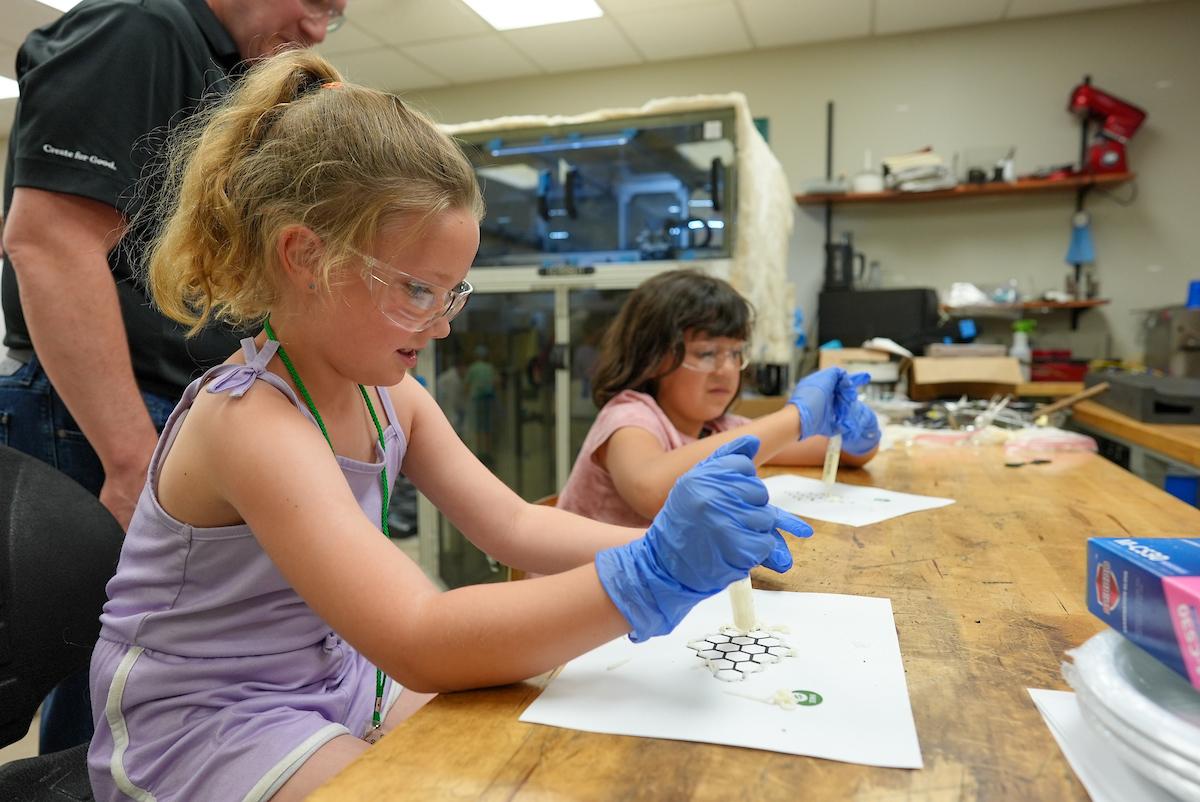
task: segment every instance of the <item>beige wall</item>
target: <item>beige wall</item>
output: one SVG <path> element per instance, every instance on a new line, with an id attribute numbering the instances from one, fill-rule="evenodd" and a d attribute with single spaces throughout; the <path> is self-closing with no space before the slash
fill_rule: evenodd
<path id="1" fill-rule="evenodd" d="M 1064 108 L 1070 89 L 1088 72 L 1098 86 L 1145 108 L 1150 116 L 1130 146 L 1130 163 L 1139 176 L 1136 201 L 1124 208 L 1111 198 L 1095 194 L 1090 202 L 1102 293 L 1113 305 L 1084 315 L 1072 343 L 1088 357 L 1108 348 L 1122 357 L 1139 355 L 1138 318 L 1131 310 L 1182 301 L 1189 278 L 1200 278 L 1196 261 L 1200 170 L 1200 2 L 1185 0 L 957 29 L 408 93 L 412 100 L 448 123 L 521 113 L 578 113 L 603 107 L 637 105 L 653 97 L 732 91 L 745 92 L 755 115 L 769 117 L 771 142 L 794 188 L 825 171 L 825 101 L 836 102 L 835 171 L 854 173 L 868 147 L 876 157 L 929 145 L 948 156 L 963 147 L 1016 144 L 1019 172 L 1076 159 L 1080 129 Z M 1015 276 L 1025 291 L 1062 287 L 1073 195 L 1065 194 L 840 209 L 835 214 L 835 233 L 849 228 L 869 258 L 881 260 L 890 286 L 932 286 L 944 291 L 953 280 L 1001 282 Z M 820 282 L 823 223 L 819 210 L 798 209 L 791 270 L 806 318 L 815 318 L 815 294 Z M 1040 330 L 1065 329 L 1066 317 L 1040 322 Z M 1113 192 L 1124 199 L 1132 190 L 1127 185 Z"/>
<path id="2" fill-rule="evenodd" d="M 1047 337 L 1048 332 L 1065 330 L 1066 317 L 1040 320 L 1043 341 L 1064 340 L 1089 357 L 1108 349 L 1126 358 L 1141 354 L 1136 309 L 1181 301 L 1190 278 L 1200 278 L 1197 193 L 1200 183 L 1200 1 L 1183 0 L 985 26 L 476 85 L 409 94 L 446 123 L 521 113 L 578 113 L 604 107 L 637 105 L 653 97 L 732 91 L 745 92 L 756 115 L 770 118 L 772 144 L 794 188 L 824 173 L 824 110 L 826 100 L 836 101 L 835 171 L 853 174 L 868 147 L 877 157 L 930 144 L 948 156 L 963 147 L 1016 144 L 1019 171 L 1074 160 L 1078 150 L 1078 126 L 1064 108 L 1068 93 L 1084 73 L 1091 73 L 1097 85 L 1146 108 L 1150 117 L 1129 147 L 1131 167 L 1139 174 L 1136 200 L 1124 208 L 1110 197 L 1095 195 L 1089 200 L 1103 294 L 1113 305 L 1082 315 L 1078 334 Z M 837 209 L 833 230 L 854 230 L 859 248 L 882 263 L 889 286 L 933 286 L 943 291 L 955 279 L 999 283 L 1015 276 L 1026 292 L 1062 286 L 1073 196 L 1064 194 Z M 790 269 L 805 316 L 813 321 L 821 275 L 822 215 L 811 207 L 797 208 Z M 1123 199 L 1132 191 L 1127 185 L 1113 192 Z"/>

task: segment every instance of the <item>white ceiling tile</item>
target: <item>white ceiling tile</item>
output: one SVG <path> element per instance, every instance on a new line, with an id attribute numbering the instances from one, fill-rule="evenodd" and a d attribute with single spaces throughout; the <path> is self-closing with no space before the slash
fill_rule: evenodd
<path id="1" fill-rule="evenodd" d="M 697 0 L 597 0 L 597 4 L 603 9 L 606 14 L 621 15 L 632 12 L 648 11 L 667 8 L 693 5 L 697 5 Z"/>
<path id="2" fill-rule="evenodd" d="M 738 0 L 753 43 L 758 47 L 775 47 L 784 45 L 868 36 L 870 32 L 871 0 L 807 0 L 800 2 L 793 0 Z"/>
<path id="3" fill-rule="evenodd" d="M 1131 4 L 1140 0 L 1011 0 L 1009 7 L 1005 16 L 1009 18 L 1028 17 L 1089 10 Z"/>
<path id="4" fill-rule="evenodd" d="M 691 5 L 684 9 L 674 7 L 627 13 L 614 16 L 614 20 L 648 60 L 666 60 L 748 50 L 752 45 L 737 10 L 731 1 Z"/>
<path id="5" fill-rule="evenodd" d="M 2 0 L 0 14 L 0 42 L 19 46 L 30 31 L 53 21 L 61 16 L 61 12 L 34 0 Z M 6 69 L 11 70 L 11 65 L 3 64 Z"/>
<path id="6" fill-rule="evenodd" d="M 349 0 L 346 17 L 353 20 L 374 36 L 389 44 L 405 44 L 425 42 L 436 39 L 459 38 L 491 32 L 492 28 L 459 0 Z"/>
<path id="7" fill-rule="evenodd" d="M 449 85 L 449 80 L 412 61 L 392 48 L 382 47 L 351 54 L 341 54 L 330 56 L 330 60 L 348 80 L 386 91 L 391 91 Z"/>
<path id="8" fill-rule="evenodd" d="M 506 41 L 497 33 L 487 35 L 412 45 L 401 48 L 402 52 L 421 64 L 457 83 L 478 82 L 536 74 L 540 70 L 517 49 Z"/>
<path id="9" fill-rule="evenodd" d="M 602 18 L 506 31 L 503 36 L 543 70 L 557 72 L 640 63 L 643 59 L 626 38 L 609 19 Z"/>
<path id="10" fill-rule="evenodd" d="M 875 0 L 876 5 L 874 34 L 884 34 L 967 25 L 999 21 L 1002 17 L 1009 0 Z"/>
<path id="11" fill-rule="evenodd" d="M 326 40 L 315 48 L 318 52 L 327 57 L 334 54 L 347 53 L 372 49 L 381 47 L 384 43 L 361 28 L 349 18 L 338 30 L 327 35 Z"/>

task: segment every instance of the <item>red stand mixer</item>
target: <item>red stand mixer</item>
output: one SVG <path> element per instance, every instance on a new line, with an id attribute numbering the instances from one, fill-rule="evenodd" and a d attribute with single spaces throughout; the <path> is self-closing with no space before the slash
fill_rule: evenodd
<path id="1" fill-rule="evenodd" d="M 1086 158 L 1076 170 L 1075 174 L 1093 174 L 1123 172 L 1128 171 L 1125 149 L 1125 145 L 1145 120 L 1146 113 L 1143 109 L 1093 86 L 1090 77 L 1086 76 L 1083 81 L 1072 90 L 1067 108 L 1084 119 Z M 1099 122 L 1101 126 L 1090 143 L 1086 143 L 1088 123 Z"/>

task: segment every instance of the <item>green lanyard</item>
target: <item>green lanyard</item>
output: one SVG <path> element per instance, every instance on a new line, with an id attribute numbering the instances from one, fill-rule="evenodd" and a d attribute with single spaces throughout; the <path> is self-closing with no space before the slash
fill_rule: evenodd
<path id="1" fill-rule="evenodd" d="M 384 457 L 384 464 L 380 475 L 381 495 L 381 530 L 386 536 L 388 533 L 387 517 L 389 501 L 389 489 L 386 467 L 386 448 L 383 430 L 368 394 L 361 383 L 358 387 L 369 411 L 376 430 L 379 444 Z M 323 420 L 312 398 L 281 343 L 277 346 L 277 353 L 318 425 L 332 451 L 333 445 Z M 376 667 L 376 684 L 375 701 L 371 724 L 364 736 L 365 740 L 374 744 L 381 736 L 381 717 L 385 676 L 380 669 Z M 268 338 L 273 341 L 278 342 L 268 318 L 264 322 L 264 328 Z"/>

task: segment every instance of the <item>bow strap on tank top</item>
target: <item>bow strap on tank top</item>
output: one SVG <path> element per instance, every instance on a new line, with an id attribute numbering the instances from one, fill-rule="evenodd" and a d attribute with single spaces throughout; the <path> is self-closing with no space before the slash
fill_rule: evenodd
<path id="1" fill-rule="evenodd" d="M 206 387 L 209 393 L 228 393 L 234 397 L 241 397 L 248 391 L 258 377 L 263 375 L 267 365 L 275 355 L 279 345 L 277 341 L 266 340 L 261 350 L 257 349 L 254 338 L 245 338 L 240 341 L 246 364 L 219 366 L 220 374 Z"/>

